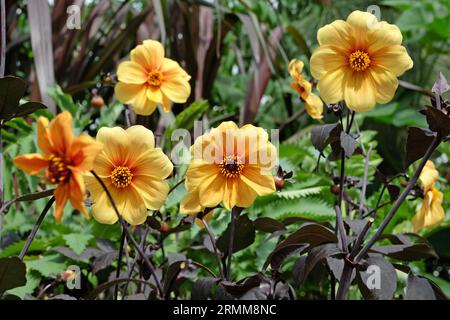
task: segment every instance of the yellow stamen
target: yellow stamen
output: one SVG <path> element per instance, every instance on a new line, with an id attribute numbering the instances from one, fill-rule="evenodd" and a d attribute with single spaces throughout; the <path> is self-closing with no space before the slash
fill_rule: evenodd
<path id="1" fill-rule="evenodd" d="M 359 50 L 352 52 L 349 58 L 349 63 L 351 68 L 355 71 L 363 71 L 369 67 L 371 62 L 371 60 L 369 56 L 366 52 Z"/>
<path id="2" fill-rule="evenodd" d="M 128 167 L 118 166 L 113 170 L 111 174 L 111 178 L 113 185 L 117 188 L 123 188 L 127 187 L 131 183 L 133 176 L 132 172 L 131 171 Z"/>
<path id="3" fill-rule="evenodd" d="M 160 87 L 162 82 L 163 76 L 162 72 L 158 70 L 152 70 L 148 75 L 147 80 L 148 84 L 153 87 Z"/>
<path id="4" fill-rule="evenodd" d="M 50 163 L 48 170 L 47 176 L 50 183 L 60 183 L 65 181 L 69 178 L 71 173 L 67 166 L 67 165 L 63 157 L 58 156 L 54 155 L 50 155 L 49 157 Z"/>
<path id="5" fill-rule="evenodd" d="M 219 163 L 220 173 L 222 174 L 227 178 L 235 178 L 239 176 L 244 168 L 244 165 L 238 156 L 228 156 L 224 157 L 223 161 L 220 165 Z"/>

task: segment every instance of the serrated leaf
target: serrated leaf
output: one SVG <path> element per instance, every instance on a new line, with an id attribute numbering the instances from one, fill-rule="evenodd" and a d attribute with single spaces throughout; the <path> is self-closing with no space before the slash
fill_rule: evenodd
<path id="1" fill-rule="evenodd" d="M 26 261 L 27 269 L 31 269 L 39 272 L 42 276 L 46 277 L 52 275 L 57 275 L 66 270 L 67 266 L 67 262 L 62 262 L 63 260 L 59 257 L 55 255 L 45 256 L 44 258 L 35 260 Z"/>
<path id="2" fill-rule="evenodd" d="M 282 191 L 275 193 L 276 196 L 280 198 L 289 199 L 295 199 L 309 196 L 318 194 L 326 187 L 320 186 L 316 187 L 314 187 L 297 190 L 290 190 Z"/>
<path id="3" fill-rule="evenodd" d="M 88 243 L 93 237 L 92 235 L 84 234 L 66 234 L 68 235 L 63 235 L 63 238 L 68 246 L 77 254 L 80 255 L 86 248 Z"/>

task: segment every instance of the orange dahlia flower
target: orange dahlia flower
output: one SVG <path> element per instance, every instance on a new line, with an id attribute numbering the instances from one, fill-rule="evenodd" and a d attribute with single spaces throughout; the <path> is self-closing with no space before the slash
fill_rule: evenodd
<path id="1" fill-rule="evenodd" d="M 119 81 L 115 88 L 116 97 L 123 103 L 129 104 L 133 104 L 135 113 L 141 115 L 149 115 L 154 112 L 158 104 L 162 105 L 165 112 L 171 111 L 171 102 L 178 103 L 185 103 L 190 95 L 191 89 L 189 82 L 190 77 L 180 66 L 176 61 L 164 57 L 164 48 L 158 41 L 150 40 L 145 40 L 142 45 L 139 45 L 131 51 L 131 61 L 126 61 L 121 63 L 118 68 L 117 75 Z"/>
<path id="2" fill-rule="evenodd" d="M 294 80 L 291 84 L 291 87 L 299 93 L 301 100 L 305 103 L 305 107 L 307 112 L 311 118 L 316 119 L 323 119 L 323 103 L 321 99 L 316 95 L 312 91 L 312 84 L 306 80 L 302 72 L 304 66 L 303 62 L 299 60 L 293 59 L 290 63 L 288 69 L 290 74 Z"/>
<path id="3" fill-rule="evenodd" d="M 55 217 L 57 224 L 61 221 L 65 205 L 69 199 L 73 207 L 89 218 L 87 211 L 84 204 L 85 196 L 85 188 L 83 176 L 86 172 L 92 170 L 94 160 L 104 146 L 85 134 L 81 134 L 79 137 L 74 137 L 71 127 L 72 121 L 72 117 L 69 112 L 63 112 L 58 115 L 49 123 L 48 119 L 44 117 L 39 117 L 37 137 L 38 147 L 42 150 L 43 154 L 29 154 L 17 156 L 14 160 L 14 164 L 19 168 L 32 175 L 36 175 L 40 173 L 45 169 L 45 176 L 48 182 L 52 184 L 58 184 L 54 193 L 56 205 L 55 212 Z"/>
<path id="4" fill-rule="evenodd" d="M 212 208 L 222 203 L 228 209 L 235 207 L 250 207 L 257 196 L 267 195 L 276 191 L 275 184 L 271 171 L 277 160 L 276 148 L 269 142 L 267 133 L 262 129 L 249 124 L 240 128 L 233 122 L 224 122 L 218 127 L 197 139 L 191 148 L 192 158 L 186 174 L 186 186 L 188 193 L 181 203 L 181 213 L 195 213 L 201 211 L 205 208 Z"/>
<path id="5" fill-rule="evenodd" d="M 385 104 L 392 100 L 398 85 L 398 79 L 405 71 L 413 67 L 413 63 L 406 50 L 402 45 L 402 35 L 398 27 L 383 21 L 378 22 L 376 17 L 368 12 L 354 11 L 348 17 L 346 21 L 338 20 L 319 29 L 317 37 L 320 46 L 313 54 L 310 61 L 312 75 L 318 80 L 318 89 L 323 100 L 328 103 L 337 103 L 344 100 L 350 110 L 361 112 L 367 111 L 373 108 L 376 103 Z"/>
<path id="6" fill-rule="evenodd" d="M 167 197 L 170 186 L 163 180 L 171 174 L 173 166 L 169 159 L 160 148 L 156 148 L 153 132 L 138 124 L 125 130 L 119 127 L 111 128 L 100 128 L 96 138 L 106 146 L 94 162 L 94 170 L 106 185 L 124 219 L 132 225 L 142 224 L 147 219 L 147 209 L 159 209 Z M 92 210 L 93 216 L 98 222 L 106 224 L 114 224 L 118 218 L 101 184 L 92 176 L 87 176 L 86 181 L 87 188 L 93 201 Z"/>

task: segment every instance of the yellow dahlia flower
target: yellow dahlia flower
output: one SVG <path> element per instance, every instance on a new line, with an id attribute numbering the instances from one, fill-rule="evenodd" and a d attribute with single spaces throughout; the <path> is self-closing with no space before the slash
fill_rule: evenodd
<path id="1" fill-rule="evenodd" d="M 434 187 L 425 192 L 424 199 L 422 204 L 414 217 L 412 221 L 414 230 L 415 233 L 426 227 L 430 227 L 435 226 L 439 224 L 444 220 L 445 216 L 444 210 L 442 206 L 443 198 L 443 194 Z"/>
<path id="2" fill-rule="evenodd" d="M 37 143 L 43 154 L 29 154 L 17 156 L 14 160 L 14 164 L 19 168 L 31 175 L 35 175 L 45 172 L 45 177 L 48 182 L 57 186 L 54 192 L 55 202 L 55 219 L 57 223 L 61 222 L 65 205 L 69 200 L 73 207 L 83 213 L 87 219 L 89 216 L 84 203 L 86 195 L 83 175 L 92 169 L 94 160 L 100 152 L 103 147 L 101 143 L 96 142 L 93 138 L 85 134 L 78 136 L 74 136 L 71 128 L 72 122 L 72 117 L 70 113 L 66 111 L 59 114 L 49 123 L 48 119 L 44 117 L 38 117 Z"/>
<path id="3" fill-rule="evenodd" d="M 419 177 L 419 180 L 422 186 L 423 190 L 428 190 L 432 187 L 433 187 L 439 176 L 439 172 L 437 171 L 435 166 L 433 162 L 430 160 L 428 160 L 425 165 Z"/>
<path id="4" fill-rule="evenodd" d="M 415 233 L 426 227 L 431 227 L 437 225 L 443 221 L 445 217 L 445 213 L 442 204 L 444 195 L 435 188 L 435 183 L 438 179 L 439 173 L 436 169 L 434 164 L 432 161 L 428 160 L 421 173 L 419 178 L 424 194 L 424 199 L 412 221 L 414 230 Z"/>
<path id="5" fill-rule="evenodd" d="M 170 186 L 163 180 L 170 175 L 174 166 L 160 148 L 155 148 L 155 140 L 152 132 L 139 124 L 125 130 L 119 127 L 111 128 L 101 128 L 97 135 L 97 140 L 103 143 L 105 147 L 95 161 L 93 169 L 106 185 L 124 219 L 132 225 L 142 224 L 147 219 L 147 209 L 159 209 L 167 197 Z M 118 218 L 107 196 L 100 183 L 92 176 L 88 176 L 85 182 L 93 200 L 92 211 L 94 217 L 98 222 L 106 224 L 114 224 Z"/>
<path id="6" fill-rule="evenodd" d="M 276 148 L 269 142 L 267 133 L 262 129 L 249 124 L 240 128 L 233 122 L 224 122 L 218 127 L 213 129 L 208 133 L 196 139 L 195 143 L 191 148 L 192 159 L 186 174 L 186 186 L 188 193 L 181 203 L 181 213 L 195 213 L 201 211 L 205 208 L 213 208 L 222 203 L 228 209 L 235 207 L 250 207 L 257 196 L 261 196 L 276 192 L 274 179 L 270 171 L 276 163 Z"/>
<path id="7" fill-rule="evenodd" d="M 361 112 L 367 111 L 373 108 L 376 103 L 384 104 L 392 100 L 398 85 L 398 79 L 405 71 L 412 68 L 413 63 L 406 50 L 402 45 L 402 35 L 398 27 L 383 21 L 379 23 L 375 16 L 367 12 L 355 11 L 348 16 L 347 21 L 337 20 L 319 29 L 317 37 L 320 46 L 313 54 L 310 62 L 312 75 L 318 80 L 318 89 L 323 100 L 328 103 L 337 103 L 344 100 L 350 110 Z"/>
<path id="8" fill-rule="evenodd" d="M 302 71 L 304 66 L 303 62 L 299 60 L 293 59 L 290 63 L 288 69 L 290 74 L 294 80 L 291 84 L 291 87 L 299 93 L 301 100 L 305 103 L 305 107 L 308 114 L 314 119 L 319 119 L 323 118 L 323 103 L 321 99 L 316 95 L 312 91 L 312 84 L 304 78 Z"/>
<path id="9" fill-rule="evenodd" d="M 189 82 L 190 77 L 180 66 L 176 61 L 164 57 L 164 49 L 160 42 L 152 40 L 145 40 L 142 45 L 139 45 L 131 51 L 131 61 L 126 61 L 121 63 L 118 68 L 117 75 L 119 81 L 115 88 L 115 92 L 117 99 L 123 103 L 129 104 L 133 104 L 135 113 L 141 115 L 149 115 L 154 112 L 158 104 L 161 104 L 166 112 L 171 111 L 171 103 L 184 103 L 190 95 L 191 89 Z"/>

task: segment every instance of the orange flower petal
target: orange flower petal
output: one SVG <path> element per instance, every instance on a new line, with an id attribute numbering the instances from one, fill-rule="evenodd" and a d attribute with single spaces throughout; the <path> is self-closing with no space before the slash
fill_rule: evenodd
<path id="1" fill-rule="evenodd" d="M 89 215 L 84 204 L 85 196 L 86 192 L 85 191 L 85 186 L 83 176 L 79 173 L 73 172 L 69 183 L 70 185 L 70 201 L 73 207 L 79 211 L 89 220 Z"/>
<path id="2" fill-rule="evenodd" d="M 50 123 L 49 128 L 49 138 L 55 150 L 61 155 L 65 155 L 69 156 L 70 147 L 72 143 L 73 139 L 73 134 L 71 126 L 72 124 L 72 117 L 70 113 L 65 111 L 56 116 Z"/>
<path id="3" fill-rule="evenodd" d="M 29 174 L 34 175 L 36 174 L 43 169 L 48 167 L 49 166 L 49 162 L 46 158 L 39 154 L 35 153 L 33 154 L 29 154 L 17 156 L 14 160 L 14 164 L 19 168 Z"/>
<path id="4" fill-rule="evenodd" d="M 38 118 L 37 125 L 37 139 L 38 147 L 46 154 L 51 154 L 55 153 L 55 151 L 51 144 L 49 137 L 48 130 L 49 122 L 47 118 L 41 116 L 41 117 Z"/>
<path id="5" fill-rule="evenodd" d="M 71 148 L 71 153 L 70 155 L 72 166 L 82 171 L 88 171 L 92 170 L 94 161 L 97 157 L 103 148 L 103 144 L 97 142 L 89 136 L 85 134 L 82 134 L 78 137 L 74 138 Z"/>
<path id="6" fill-rule="evenodd" d="M 69 183 L 62 183 L 60 184 L 59 184 L 54 193 L 55 199 L 55 217 L 56 223 L 60 223 L 62 219 L 64 208 L 66 204 L 70 197 L 70 187 Z"/>

